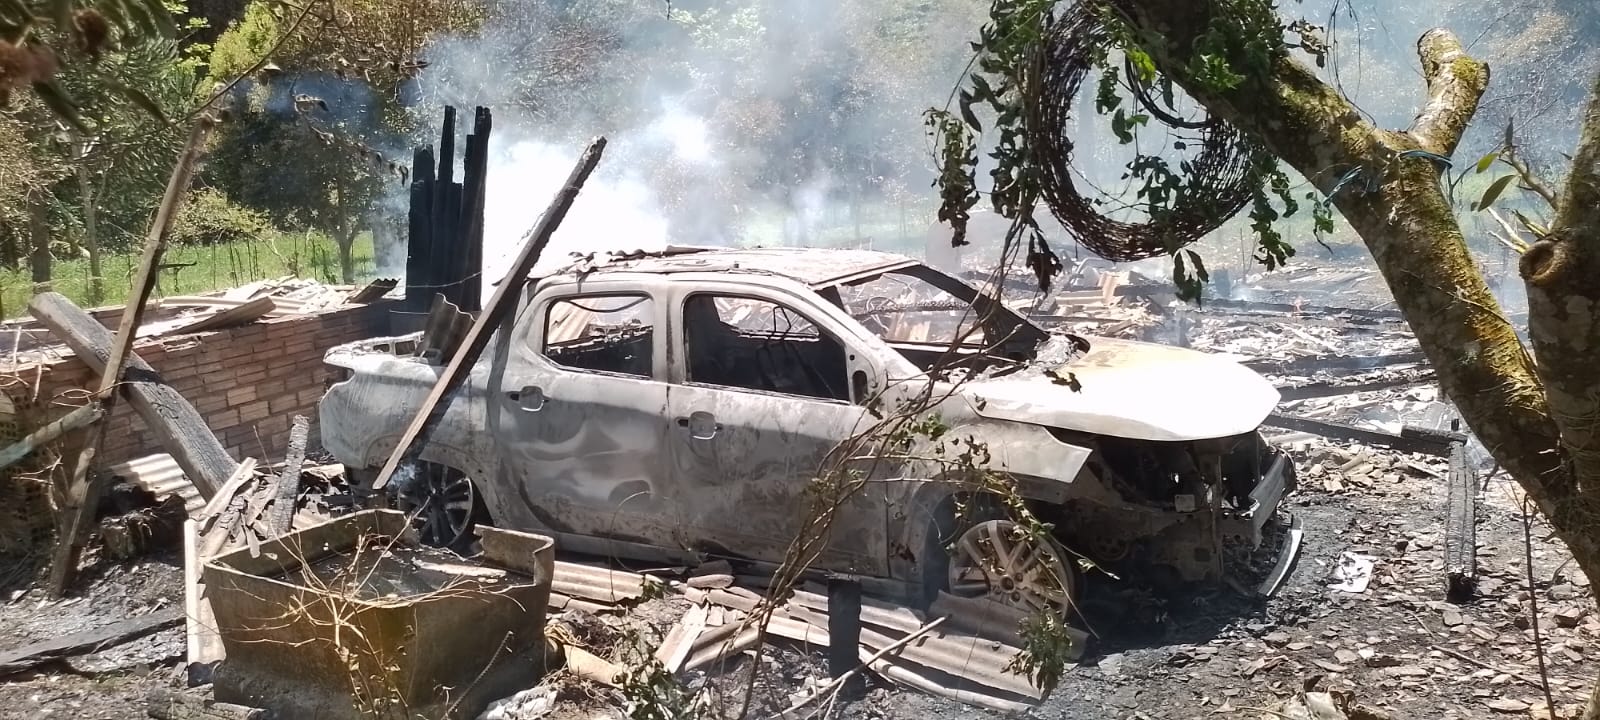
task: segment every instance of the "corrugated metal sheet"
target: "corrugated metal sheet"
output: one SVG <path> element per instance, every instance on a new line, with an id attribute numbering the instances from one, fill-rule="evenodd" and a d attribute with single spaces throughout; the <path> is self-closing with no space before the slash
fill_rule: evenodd
<path id="1" fill-rule="evenodd" d="M 103 472 L 122 479 L 152 494 L 160 502 L 175 494 L 183 498 L 185 508 L 191 515 L 204 506 L 204 501 L 170 454 L 161 453 L 146 456 L 106 467 Z"/>
<path id="2" fill-rule="evenodd" d="M 636 573 L 619 571 L 567 562 L 556 561 L 552 591 L 564 595 L 609 603 L 616 603 L 638 598 L 644 594 L 644 577 Z"/>

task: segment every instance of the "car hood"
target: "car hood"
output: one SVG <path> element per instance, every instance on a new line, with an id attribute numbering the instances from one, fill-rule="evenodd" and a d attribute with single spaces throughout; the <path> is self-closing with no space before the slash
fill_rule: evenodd
<path id="1" fill-rule="evenodd" d="M 1065 363 L 1041 363 L 1013 376 L 972 380 L 962 387 L 978 414 L 987 417 L 1123 438 L 1159 441 L 1186 441 L 1226 437 L 1254 431 L 1274 409 L 1280 397 L 1276 388 L 1261 375 L 1235 362 L 1196 351 L 1161 345 L 1089 337 L 1090 351 Z M 1070 373 L 1078 385 L 1076 391 L 1065 379 Z"/>

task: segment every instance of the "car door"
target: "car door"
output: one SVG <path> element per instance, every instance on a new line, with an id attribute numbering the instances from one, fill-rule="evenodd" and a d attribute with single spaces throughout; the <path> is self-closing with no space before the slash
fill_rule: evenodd
<path id="1" fill-rule="evenodd" d="M 518 497 L 501 504 L 540 526 L 559 532 L 606 537 L 659 545 L 672 543 L 675 522 L 663 486 L 667 480 L 668 432 L 665 358 L 664 305 L 646 283 L 594 282 L 539 291 L 524 312 L 534 314 L 518 324 L 522 338 L 513 340 L 505 369 L 495 379 L 491 402 L 496 405 L 500 420 L 490 426 L 503 457 L 502 472 Z"/>
<path id="2" fill-rule="evenodd" d="M 817 495 L 808 491 L 826 457 L 841 443 L 871 425 L 872 417 L 851 398 L 876 382 L 865 377 L 862 354 L 849 352 L 834 321 L 792 294 L 735 284 L 700 283 L 675 287 L 670 296 L 673 382 L 668 393 L 675 495 L 686 546 L 702 552 L 781 562 Z M 869 484 L 839 509 L 819 561 L 823 568 L 882 575 L 886 552 L 882 488 Z"/>

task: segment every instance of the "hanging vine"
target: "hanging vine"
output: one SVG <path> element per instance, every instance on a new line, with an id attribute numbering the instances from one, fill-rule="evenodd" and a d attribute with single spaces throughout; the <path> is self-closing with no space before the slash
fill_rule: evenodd
<path id="1" fill-rule="evenodd" d="M 1295 253 L 1276 228 L 1276 221 L 1302 209 L 1275 157 L 1258 142 L 1217 117 L 1186 118 L 1175 85 L 1186 84 L 1212 93 L 1233 90 L 1252 77 L 1264 77 L 1279 57 L 1297 47 L 1317 55 L 1326 49 L 1308 23 L 1284 25 L 1271 0 L 1217 0 L 1191 60 L 1178 79 L 1162 76 L 1116 0 L 1082 0 L 1065 6 L 1042 0 L 992 0 L 989 17 L 972 46 L 976 56 L 973 69 L 952 94 L 954 108 L 930 109 L 926 115 L 940 172 L 935 182 L 941 193 L 940 220 L 952 225 L 954 245 L 966 244 L 965 222 L 982 195 L 977 178 L 979 141 L 987 140 L 986 155 L 994 161 L 986 193 L 996 213 L 1012 221 L 1003 246 L 1007 255 L 1026 243 L 1025 263 L 1045 290 L 1062 265 L 1040 228 L 1037 208 L 1045 207 L 1077 243 L 1108 259 L 1123 261 L 1169 256 L 1180 297 L 1196 300 L 1209 276 L 1200 254 L 1187 247 L 1244 211 L 1256 240 L 1255 260 L 1273 270 Z M 1124 178 L 1134 184 L 1131 205 L 1145 216 L 1139 223 L 1113 217 L 1100 210 L 1107 199 L 1082 195 L 1074 182 L 1074 113 L 1082 86 L 1091 72 L 1099 72 L 1093 104 L 1120 144 L 1135 146 L 1135 157 L 1125 165 Z M 1313 200 L 1313 228 L 1319 235 L 1332 229 L 1331 209 Z M 1154 125 L 1162 128 L 1167 139 L 1150 152 L 1139 142 Z M 987 133 L 981 119 L 992 118 Z"/>

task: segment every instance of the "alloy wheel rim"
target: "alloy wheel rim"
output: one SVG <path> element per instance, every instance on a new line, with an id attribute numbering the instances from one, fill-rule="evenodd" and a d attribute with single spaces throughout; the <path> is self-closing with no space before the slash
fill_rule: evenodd
<path id="1" fill-rule="evenodd" d="M 1063 562 L 1062 551 L 1051 541 L 1027 537 L 1012 520 L 992 520 L 977 524 L 963 532 L 953 546 L 948 578 L 951 593 L 958 596 L 986 598 L 1030 614 L 1047 612 L 1064 620 L 1073 606 L 1076 589 L 1073 577 Z"/>

